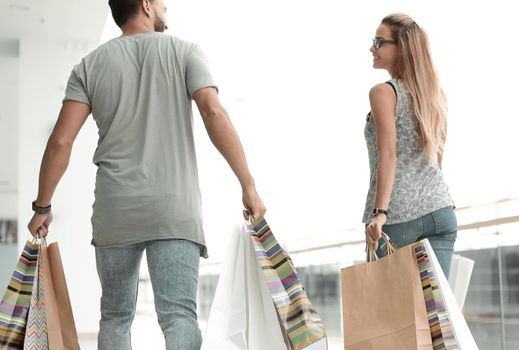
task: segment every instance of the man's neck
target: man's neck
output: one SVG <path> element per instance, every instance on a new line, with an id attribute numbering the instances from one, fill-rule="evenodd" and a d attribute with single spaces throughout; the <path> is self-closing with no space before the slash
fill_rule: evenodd
<path id="1" fill-rule="evenodd" d="M 136 23 L 135 21 L 129 21 L 123 26 L 122 31 L 122 35 L 125 36 L 129 36 L 144 33 L 150 32 L 154 32 L 154 28 L 152 27 L 154 26 L 149 23 L 145 23 L 141 22 Z"/>

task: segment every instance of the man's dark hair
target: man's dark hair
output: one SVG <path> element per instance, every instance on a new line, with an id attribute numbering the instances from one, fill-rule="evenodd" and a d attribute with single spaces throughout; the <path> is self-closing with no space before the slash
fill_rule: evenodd
<path id="1" fill-rule="evenodd" d="M 112 15 L 115 22 L 121 29 L 124 24 L 125 25 L 127 21 L 138 13 L 138 9 L 142 0 L 109 0 L 108 3 L 111 9 Z M 150 0 L 151 4 L 154 0 Z"/>

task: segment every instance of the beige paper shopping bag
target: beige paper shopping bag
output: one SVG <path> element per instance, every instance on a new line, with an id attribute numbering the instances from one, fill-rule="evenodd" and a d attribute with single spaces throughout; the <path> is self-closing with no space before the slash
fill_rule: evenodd
<path id="1" fill-rule="evenodd" d="M 432 342 L 419 272 L 414 251 L 411 245 L 398 250 L 394 253 L 376 261 L 352 266 L 341 270 L 341 282 L 343 309 L 344 345 L 346 350 L 432 350 Z"/>
<path id="2" fill-rule="evenodd" d="M 44 297 L 46 313 L 49 350 L 76 350 L 80 349 L 67 286 L 58 245 L 55 241 L 47 247 L 43 243 L 41 247 L 42 263 L 42 268 L 41 272 L 45 281 L 44 288 Z"/>

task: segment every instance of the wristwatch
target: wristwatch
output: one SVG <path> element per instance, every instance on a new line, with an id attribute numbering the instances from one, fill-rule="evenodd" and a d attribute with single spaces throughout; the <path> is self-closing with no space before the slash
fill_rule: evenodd
<path id="1" fill-rule="evenodd" d="M 385 214 L 387 217 L 388 211 L 386 209 L 376 208 L 375 207 L 372 211 L 372 216 L 374 217 L 378 215 L 379 214 Z"/>
<path id="2" fill-rule="evenodd" d="M 37 205 L 36 206 L 36 201 L 33 201 L 32 204 L 32 209 L 35 213 L 40 214 L 46 214 L 50 212 L 51 210 L 51 206 L 49 203 L 49 205 L 45 207 L 41 207 Z"/>

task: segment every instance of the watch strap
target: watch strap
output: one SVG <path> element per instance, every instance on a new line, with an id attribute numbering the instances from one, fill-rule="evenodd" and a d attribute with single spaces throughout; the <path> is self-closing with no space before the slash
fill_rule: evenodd
<path id="1" fill-rule="evenodd" d="M 46 214 L 50 212 L 51 210 L 51 205 L 49 204 L 48 206 L 44 207 L 43 207 L 36 205 L 36 201 L 33 201 L 32 204 L 32 209 L 35 213 L 40 214 Z"/>

